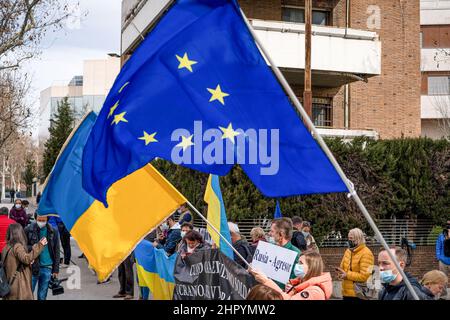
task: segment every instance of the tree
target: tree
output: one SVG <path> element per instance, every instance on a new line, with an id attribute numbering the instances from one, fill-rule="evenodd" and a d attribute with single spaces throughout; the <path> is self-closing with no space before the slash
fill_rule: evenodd
<path id="1" fill-rule="evenodd" d="M 69 14 L 69 7 L 64 1 L 54 0 L 0 0 L 0 70 L 18 68 L 22 62 L 33 57 L 39 53 L 39 44 L 47 32 L 61 28 L 64 20 L 68 18 Z"/>
<path id="2" fill-rule="evenodd" d="M 33 182 L 37 175 L 36 166 L 36 161 L 33 159 L 27 159 L 25 169 L 22 175 L 22 178 L 25 183 L 27 192 L 27 197 L 31 197 L 31 190 Z"/>
<path id="3" fill-rule="evenodd" d="M 74 123 L 75 119 L 74 114 L 67 97 L 58 104 L 56 113 L 50 121 L 50 126 L 49 131 L 50 135 L 45 144 L 45 147 L 43 159 L 43 178 L 45 179 L 50 173 L 65 142 L 74 128 Z"/>

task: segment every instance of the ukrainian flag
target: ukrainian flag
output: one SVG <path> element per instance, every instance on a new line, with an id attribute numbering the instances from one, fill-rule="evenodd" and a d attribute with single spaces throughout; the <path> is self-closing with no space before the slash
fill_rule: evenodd
<path id="1" fill-rule="evenodd" d="M 216 175 L 210 175 L 208 181 L 204 198 L 204 200 L 208 205 L 207 219 L 231 245 L 231 235 L 228 226 L 226 214 L 219 182 L 219 177 Z M 229 245 L 227 245 L 223 239 L 208 225 L 207 229 L 215 244 L 220 248 L 221 252 L 233 260 L 233 252 Z"/>
<path id="2" fill-rule="evenodd" d="M 176 253 L 168 257 L 163 249 L 157 249 L 153 247 L 152 243 L 144 239 L 136 248 L 134 253 L 135 253 L 137 272 L 140 287 L 148 287 L 152 292 L 154 300 L 172 300 L 175 285 L 174 272 L 176 260 L 178 255 Z"/>
<path id="3" fill-rule="evenodd" d="M 96 120 L 97 116 L 92 112 L 85 118 L 69 139 L 66 146 L 60 155 L 50 175 L 38 208 L 38 215 L 58 214 L 96 272 L 100 281 L 105 280 L 115 269 L 134 249 L 141 240 L 186 200 L 150 163 L 139 170 L 116 182 L 108 192 L 107 196 L 110 206 L 106 208 L 82 189 L 82 153 L 87 139 Z"/>

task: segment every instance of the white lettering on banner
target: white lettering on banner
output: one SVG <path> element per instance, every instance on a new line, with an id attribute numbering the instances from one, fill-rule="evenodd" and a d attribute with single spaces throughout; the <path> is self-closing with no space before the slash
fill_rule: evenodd
<path id="1" fill-rule="evenodd" d="M 193 265 L 192 265 L 190 269 L 190 276 L 196 276 L 202 273 L 203 271 L 203 265 L 202 263 L 198 263 Z"/>
<path id="2" fill-rule="evenodd" d="M 287 283 L 290 277 L 291 271 L 296 262 L 297 252 L 263 241 L 259 241 L 258 246 L 255 251 L 251 265 L 255 269 L 262 272 L 270 278 L 281 283 Z"/>

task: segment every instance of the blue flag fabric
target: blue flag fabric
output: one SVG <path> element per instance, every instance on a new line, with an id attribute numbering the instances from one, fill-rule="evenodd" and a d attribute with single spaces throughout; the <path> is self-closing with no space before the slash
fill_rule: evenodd
<path id="1" fill-rule="evenodd" d="M 289 100 L 259 51 L 241 16 L 236 2 L 228 0 L 178 0 L 170 9 L 138 48 L 120 72 L 106 100 L 86 145 L 83 156 L 83 186 L 87 192 L 106 205 L 106 192 L 113 183 L 139 169 L 155 158 L 162 158 L 205 173 L 224 175 L 236 164 L 240 165 L 248 176 L 264 195 L 274 197 L 319 193 L 346 192 L 347 188 L 328 159 L 298 117 Z"/>
<path id="2" fill-rule="evenodd" d="M 282 218 L 283 217 L 282 214 L 280 207 L 279 201 L 277 199 L 276 204 L 276 208 L 274 214 L 274 219 Z"/>

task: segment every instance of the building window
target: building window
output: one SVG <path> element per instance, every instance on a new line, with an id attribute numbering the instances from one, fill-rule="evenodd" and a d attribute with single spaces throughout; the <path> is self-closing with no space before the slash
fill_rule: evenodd
<path id="1" fill-rule="evenodd" d="M 282 20 L 288 22 L 301 23 L 305 23 L 305 8 L 286 7 L 282 7 Z M 329 25 L 330 17 L 330 12 L 323 10 L 313 10 L 312 23 L 314 25 Z"/>
<path id="2" fill-rule="evenodd" d="M 313 98 L 312 112 L 313 120 L 314 125 L 318 127 L 332 127 L 333 123 L 332 114 L 333 109 L 332 106 L 332 99 L 326 98 Z"/>
<path id="3" fill-rule="evenodd" d="M 428 79 L 428 94 L 431 95 L 450 95 L 450 76 L 429 76 Z"/>

